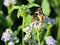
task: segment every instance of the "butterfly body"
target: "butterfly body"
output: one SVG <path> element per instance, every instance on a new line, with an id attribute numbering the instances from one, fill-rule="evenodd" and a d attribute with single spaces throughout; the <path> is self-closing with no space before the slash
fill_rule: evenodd
<path id="1" fill-rule="evenodd" d="M 39 8 L 38 8 L 33 16 L 33 20 L 40 21 L 38 22 L 43 22 L 44 20 L 44 16 L 42 10 Z"/>

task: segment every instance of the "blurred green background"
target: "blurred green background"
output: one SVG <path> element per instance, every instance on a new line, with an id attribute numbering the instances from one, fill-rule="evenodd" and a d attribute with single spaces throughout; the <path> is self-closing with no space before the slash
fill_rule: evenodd
<path id="1" fill-rule="evenodd" d="M 54 18 L 56 21 L 56 25 L 54 25 L 51 29 L 51 35 L 59 42 L 58 45 L 60 45 L 60 0 L 36 0 L 32 3 L 35 3 L 41 6 L 44 11 L 43 12 L 45 15 L 51 17 L 49 18 Z M 2 34 L 5 30 L 7 28 L 10 26 L 13 31 L 17 30 L 18 26 L 22 24 L 22 17 L 18 18 L 17 17 L 17 13 L 18 9 L 15 9 L 12 13 L 11 17 L 8 17 L 8 13 L 7 8 L 3 5 L 3 1 L 5 0 L 0 0 L 0 36 L 1 38 Z M 16 5 L 23 5 L 21 4 L 27 5 L 29 2 L 26 0 L 15 0 L 17 1 Z M 30 8 L 30 9 L 32 13 L 32 15 L 33 15 L 35 11 L 37 8 L 38 7 L 34 7 Z M 22 38 L 21 33 L 22 33 L 20 29 L 20 31 L 18 36 L 20 39 L 20 43 Z M 0 45 L 4 45 L 4 42 L 0 40 Z M 31 1 L 33 0 L 29 0 Z"/>

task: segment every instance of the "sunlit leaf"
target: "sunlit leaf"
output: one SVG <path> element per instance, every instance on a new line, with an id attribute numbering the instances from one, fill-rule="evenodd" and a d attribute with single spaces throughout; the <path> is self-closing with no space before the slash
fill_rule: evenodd
<path id="1" fill-rule="evenodd" d="M 25 26 L 29 25 L 31 22 L 31 15 L 27 15 L 25 19 Z"/>
<path id="2" fill-rule="evenodd" d="M 14 9 L 18 9 L 22 6 L 14 6 Z"/>
<path id="3" fill-rule="evenodd" d="M 18 19 L 19 18 L 21 9 L 19 9 L 17 15 Z"/>
<path id="4" fill-rule="evenodd" d="M 36 0 L 26 0 L 30 3 L 31 3 L 35 1 Z"/>
<path id="5" fill-rule="evenodd" d="M 27 6 L 27 8 L 36 7 L 40 7 L 40 5 L 33 3 L 29 3 Z"/>
<path id="6" fill-rule="evenodd" d="M 20 16 L 22 17 L 26 16 L 25 15 L 26 6 L 24 5 L 22 5 L 18 11 L 17 15 L 18 19 Z"/>
<path id="7" fill-rule="evenodd" d="M 19 9 L 18 13 L 17 14 L 18 19 L 21 15 L 21 17 L 25 16 L 25 10 Z"/>
<path id="8" fill-rule="evenodd" d="M 42 4 L 42 8 L 43 12 L 46 16 L 49 16 L 50 12 L 50 8 L 48 0 L 43 0 Z"/>

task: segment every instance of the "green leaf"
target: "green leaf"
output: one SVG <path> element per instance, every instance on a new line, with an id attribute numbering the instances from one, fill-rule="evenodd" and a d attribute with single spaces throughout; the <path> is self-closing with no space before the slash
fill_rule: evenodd
<path id="1" fill-rule="evenodd" d="M 57 31 L 58 29 L 57 36 L 57 40 L 60 41 L 60 16 L 58 16 L 57 15 L 56 20 L 57 25 L 56 26 L 58 27 Z"/>
<path id="2" fill-rule="evenodd" d="M 17 15 L 18 19 L 20 17 L 20 13 L 21 9 L 19 9 Z"/>
<path id="3" fill-rule="evenodd" d="M 31 22 L 31 15 L 27 15 L 25 18 L 25 26 L 28 26 Z"/>
<path id="4" fill-rule="evenodd" d="M 17 15 L 18 19 L 20 16 L 23 17 L 26 15 L 25 9 L 26 11 L 26 6 L 24 5 L 22 5 L 18 11 Z"/>
<path id="5" fill-rule="evenodd" d="M 31 3 L 35 1 L 36 0 L 26 0 L 30 3 Z"/>
<path id="6" fill-rule="evenodd" d="M 59 2 L 60 1 L 55 0 L 51 0 L 53 1 L 49 0 L 50 5 L 54 8 L 54 10 L 58 16 L 60 13 Z"/>
<path id="7" fill-rule="evenodd" d="M 25 16 L 25 10 L 23 9 L 19 9 L 17 15 L 18 19 L 20 16 L 23 17 Z"/>
<path id="8" fill-rule="evenodd" d="M 50 5 L 55 8 L 56 7 L 60 6 L 59 5 L 59 1 L 55 0 L 51 0 L 53 1 L 49 0 Z"/>
<path id="9" fill-rule="evenodd" d="M 42 8 L 43 12 L 46 16 L 49 16 L 50 12 L 50 6 L 48 0 L 43 0 L 42 4 Z"/>
<path id="10" fill-rule="evenodd" d="M 9 15 L 7 16 L 5 17 L 7 18 L 5 18 L 8 26 L 11 27 L 13 25 L 13 21 Z"/>
<path id="11" fill-rule="evenodd" d="M 27 6 L 27 8 L 36 7 L 40 7 L 40 5 L 33 3 L 29 3 Z"/>
<path id="12" fill-rule="evenodd" d="M 51 5 L 54 4 L 54 8 L 57 7 L 59 7 L 59 1 L 57 0 L 53 0 L 51 4 Z"/>
<path id="13" fill-rule="evenodd" d="M 18 29 L 15 31 L 14 32 L 15 36 L 17 36 L 22 27 L 22 25 L 18 26 Z"/>
<path id="14" fill-rule="evenodd" d="M 54 0 L 54 2 L 55 6 L 59 6 L 58 1 L 59 0 Z"/>
<path id="15" fill-rule="evenodd" d="M 20 9 L 21 6 L 14 6 L 14 9 Z"/>
<path id="16" fill-rule="evenodd" d="M 57 15 L 60 15 L 60 8 L 54 8 L 54 12 L 55 11 Z"/>

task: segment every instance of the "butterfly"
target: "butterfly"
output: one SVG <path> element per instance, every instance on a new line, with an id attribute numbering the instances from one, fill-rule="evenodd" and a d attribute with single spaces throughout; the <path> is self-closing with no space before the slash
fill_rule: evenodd
<path id="1" fill-rule="evenodd" d="M 38 8 L 35 12 L 33 16 L 32 15 L 33 22 L 35 20 L 41 22 L 45 21 L 44 20 L 44 15 L 41 8 Z"/>

